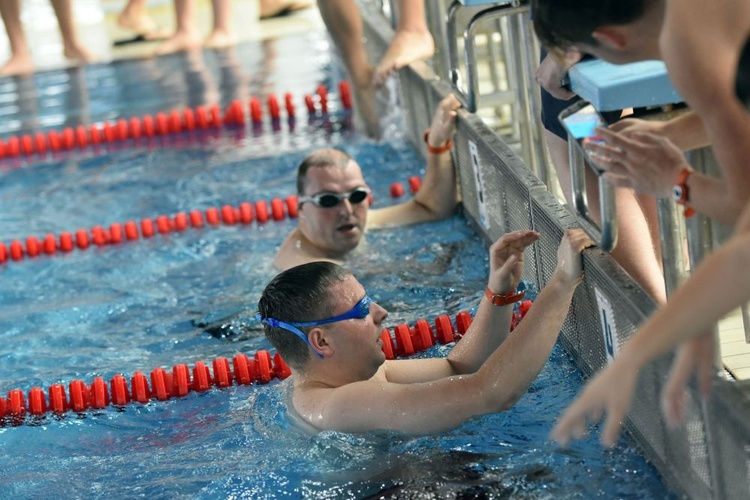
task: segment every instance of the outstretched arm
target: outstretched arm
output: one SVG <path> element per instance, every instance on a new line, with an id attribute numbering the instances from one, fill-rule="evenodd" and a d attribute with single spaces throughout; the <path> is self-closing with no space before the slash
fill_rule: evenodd
<path id="1" fill-rule="evenodd" d="M 568 310 L 573 293 L 581 278 L 581 250 L 592 243 L 581 231 L 567 232 L 558 252 L 558 268 L 550 281 L 542 291 L 526 317 L 508 338 L 487 360 L 476 373 L 443 378 L 425 383 L 395 383 L 375 378 L 362 382 L 348 384 L 333 390 L 323 410 L 320 427 L 348 432 L 362 432 L 378 429 L 396 430 L 411 433 L 427 433 L 444 431 L 455 427 L 471 417 L 507 409 L 522 395 L 544 366 L 555 343 Z"/>
<path id="2" fill-rule="evenodd" d="M 580 396 L 564 413 L 553 431 L 553 438 L 564 445 L 572 439 L 585 435 L 587 425 L 597 422 L 606 412 L 607 418 L 601 437 L 602 443 L 608 447 L 614 444 L 632 397 L 638 373 L 643 366 L 670 350 L 683 341 L 697 337 L 707 331 L 724 315 L 750 298 L 750 231 L 735 236 L 700 264 L 693 275 L 670 299 L 667 305 L 658 310 L 627 343 L 615 361 L 588 383 Z"/>
<path id="3" fill-rule="evenodd" d="M 367 229 L 400 226 L 443 219 L 449 216 L 453 213 L 458 202 L 457 186 L 450 150 L 436 154 L 428 152 L 426 173 L 421 187 L 414 198 L 404 203 L 381 209 L 371 210 L 368 216 Z M 440 147 L 451 140 L 456 130 L 456 117 L 460 104 L 454 95 L 450 94 L 439 103 L 433 117 L 427 142 L 434 147 Z"/>
<path id="4" fill-rule="evenodd" d="M 391 382 L 402 383 L 424 382 L 454 375 L 475 373 L 484 362 L 508 337 L 514 304 L 497 306 L 492 304 L 487 297 L 483 296 L 471 325 L 466 333 L 451 351 L 447 358 L 437 358 L 387 361 L 385 365 L 386 379 Z M 535 242 L 539 236 L 535 231 L 523 230 L 504 234 L 489 249 L 490 271 L 487 287 L 493 294 L 507 294 L 515 291 L 521 278 L 524 250 Z"/>

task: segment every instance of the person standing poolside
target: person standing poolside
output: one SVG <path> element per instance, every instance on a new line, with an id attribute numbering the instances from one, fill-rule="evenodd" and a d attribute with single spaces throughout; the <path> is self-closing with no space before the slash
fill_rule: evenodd
<path id="1" fill-rule="evenodd" d="M 366 230 L 401 226 L 446 218 L 453 213 L 458 202 L 455 174 L 450 153 L 451 139 L 455 133 L 457 111 L 461 106 L 455 96 L 450 94 L 438 104 L 426 140 L 428 148 L 426 173 L 422 186 L 413 199 L 400 204 L 380 209 L 369 210 L 367 199 L 370 191 L 356 162 L 343 152 L 331 149 L 319 150 L 307 156 L 298 169 L 297 186 L 300 207 L 298 225 L 280 246 L 273 264 L 280 270 L 315 260 L 326 260 L 341 263 L 362 241 Z"/>
<path id="2" fill-rule="evenodd" d="M 514 301 L 522 299 L 515 293 L 522 271 L 524 250 L 538 239 L 538 232 L 518 231 L 504 234 L 489 249 L 490 273 L 486 290 L 470 328 L 445 358 L 385 360 L 380 338 L 387 311 L 369 298 L 363 287 L 352 274 L 332 262 L 312 262 L 291 268 L 277 275 L 265 288 L 259 301 L 257 318 L 263 323 L 267 337 L 292 369 L 292 391 L 289 410 L 315 429 L 354 432 L 389 430 L 418 434 L 440 432 L 454 428 L 471 418 L 508 409 L 523 395 L 545 364 L 556 342 L 575 290 L 582 279 L 582 250 L 593 243 L 581 230 L 565 232 L 558 249 L 556 270 L 528 313 L 511 334 L 510 327 Z"/>

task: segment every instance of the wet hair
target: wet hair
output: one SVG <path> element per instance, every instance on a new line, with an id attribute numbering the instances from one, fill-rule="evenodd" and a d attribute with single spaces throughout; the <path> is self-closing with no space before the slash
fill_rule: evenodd
<path id="1" fill-rule="evenodd" d="M 297 175 L 297 191 L 298 195 L 303 195 L 307 179 L 307 171 L 311 168 L 319 167 L 320 168 L 331 166 L 338 166 L 342 168 L 346 166 L 352 159 L 349 155 L 339 150 L 333 149 L 322 149 L 309 154 L 301 163 L 298 168 Z"/>
<path id="2" fill-rule="evenodd" d="M 579 43 L 584 43 L 595 46 L 599 43 L 591 36 L 592 32 L 603 25 L 622 25 L 631 23 L 642 17 L 646 10 L 656 0 L 532 0 L 532 8 L 534 29 L 542 45 L 554 51 L 565 51 L 574 47 Z"/>
<path id="3" fill-rule="evenodd" d="M 291 268 L 279 274 L 266 285 L 258 304 L 258 313 L 264 318 L 271 317 L 284 322 L 299 322 L 312 321 L 332 316 L 336 305 L 334 297 L 328 292 L 332 285 L 346 280 L 351 274 L 342 267 L 332 262 L 316 261 Z M 290 366 L 300 370 L 307 362 L 310 354 L 308 344 L 293 333 L 285 329 L 264 325 L 266 337 Z M 299 327 L 303 332 L 308 333 L 311 327 Z"/>

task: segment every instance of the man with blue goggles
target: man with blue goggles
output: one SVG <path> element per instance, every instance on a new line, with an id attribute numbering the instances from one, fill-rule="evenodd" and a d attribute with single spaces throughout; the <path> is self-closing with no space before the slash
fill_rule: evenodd
<path id="1" fill-rule="evenodd" d="M 366 230 L 400 226 L 442 219 L 452 215 L 458 202 L 457 188 L 450 149 L 456 128 L 456 117 L 460 103 L 452 94 L 440 102 L 425 138 L 427 150 L 427 166 L 422 186 L 413 199 L 400 204 L 380 209 L 369 210 L 369 189 L 358 164 L 344 152 L 330 149 L 316 151 L 307 156 L 298 168 L 297 185 L 299 206 L 298 225 L 283 242 L 273 263 L 280 270 L 315 260 L 326 260 L 341 263 L 361 242 Z"/>
<path id="2" fill-rule="evenodd" d="M 397 360 L 385 360 L 381 337 L 387 311 L 367 296 L 363 287 L 350 272 L 332 262 L 316 261 L 293 267 L 277 275 L 265 288 L 259 301 L 257 318 L 263 323 L 267 337 L 291 368 L 292 394 L 287 403 L 290 416 L 297 416 L 315 429 L 354 432 L 388 430 L 419 434 L 438 432 L 454 428 L 473 417 L 507 409 L 526 391 L 546 362 L 559 334 L 574 292 L 582 277 L 582 250 L 593 243 L 581 230 L 566 232 L 559 246 L 557 269 L 522 322 L 510 333 L 513 304 L 520 294 L 514 293 L 521 277 L 524 250 L 539 238 L 534 231 L 517 231 L 505 234 L 490 247 L 490 274 L 486 290 L 470 328 L 446 357 Z"/>

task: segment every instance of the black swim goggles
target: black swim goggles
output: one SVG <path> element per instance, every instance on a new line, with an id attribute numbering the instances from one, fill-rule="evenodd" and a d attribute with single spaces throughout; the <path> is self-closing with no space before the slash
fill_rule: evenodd
<path id="1" fill-rule="evenodd" d="M 371 191 L 368 187 L 361 186 L 355 188 L 348 192 L 343 193 L 327 192 L 323 192 L 309 196 L 300 196 L 298 199 L 299 204 L 306 202 L 311 202 L 322 208 L 334 208 L 347 198 L 351 204 L 358 204 L 362 202 L 367 198 Z"/>
<path id="2" fill-rule="evenodd" d="M 257 320 L 272 327 L 282 328 L 293 333 L 310 346 L 310 343 L 307 335 L 298 328 L 301 327 L 309 327 L 333 323 L 350 319 L 365 319 L 369 314 L 372 301 L 370 297 L 366 295 L 349 310 L 342 314 L 329 318 L 305 322 L 285 322 L 271 317 L 263 318 L 259 313 L 255 316 Z M 317 353 L 320 358 L 322 358 L 321 354 Z"/>

